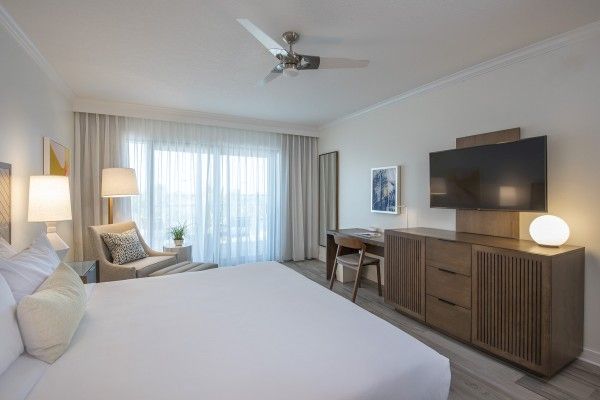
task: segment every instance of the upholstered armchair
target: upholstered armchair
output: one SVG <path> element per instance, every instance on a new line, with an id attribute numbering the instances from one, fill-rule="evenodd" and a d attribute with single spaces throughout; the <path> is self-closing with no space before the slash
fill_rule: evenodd
<path id="1" fill-rule="evenodd" d="M 99 261 L 99 278 L 101 282 L 146 277 L 164 268 L 178 263 L 176 253 L 159 252 L 150 248 L 144 240 L 139 231 L 134 221 L 129 221 L 120 223 L 88 227 L 90 237 L 92 240 L 96 255 Z M 122 233 L 130 229 L 135 229 L 142 245 L 148 257 L 128 263 L 119 265 L 112 262 L 112 257 L 109 250 L 101 236 L 104 233 Z"/>

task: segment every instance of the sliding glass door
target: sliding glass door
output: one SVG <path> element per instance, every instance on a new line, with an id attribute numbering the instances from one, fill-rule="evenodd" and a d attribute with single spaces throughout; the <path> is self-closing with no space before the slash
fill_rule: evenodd
<path id="1" fill-rule="evenodd" d="M 168 232 L 170 227 L 176 224 L 187 224 L 186 244 L 193 245 L 193 257 L 195 261 L 212 261 L 224 266 L 263 260 L 276 260 L 280 258 L 281 214 L 279 205 L 281 201 L 281 157 L 279 145 L 258 146 L 236 142 L 211 143 L 206 141 L 172 140 L 149 140 L 132 137 L 127 140 L 129 166 L 137 170 L 141 195 L 131 199 L 132 217 L 138 224 L 142 234 L 155 249 L 161 249 L 164 244 L 172 244 Z"/>

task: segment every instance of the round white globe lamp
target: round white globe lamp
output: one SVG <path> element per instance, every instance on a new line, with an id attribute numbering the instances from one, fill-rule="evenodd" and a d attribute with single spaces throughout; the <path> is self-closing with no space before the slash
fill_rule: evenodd
<path id="1" fill-rule="evenodd" d="M 557 216 L 549 215 L 545 215 L 537 218 L 532 222 L 529 228 L 529 232 L 533 240 L 538 244 L 542 246 L 553 247 L 557 247 L 563 245 L 568 239 L 570 235 L 570 231 L 569 227 L 565 221 Z"/>

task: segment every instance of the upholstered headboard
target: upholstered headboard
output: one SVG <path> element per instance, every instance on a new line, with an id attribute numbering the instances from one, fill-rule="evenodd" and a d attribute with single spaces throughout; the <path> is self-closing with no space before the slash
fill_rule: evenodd
<path id="1" fill-rule="evenodd" d="M 0 162 L 0 236 L 8 242 L 11 243 L 11 166 L 12 165 Z"/>

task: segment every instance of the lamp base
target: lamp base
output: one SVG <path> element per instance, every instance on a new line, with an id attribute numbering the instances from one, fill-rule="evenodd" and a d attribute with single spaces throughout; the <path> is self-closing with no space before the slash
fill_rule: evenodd
<path id="1" fill-rule="evenodd" d="M 114 223 L 113 218 L 113 207 L 114 207 L 113 203 L 113 199 L 114 198 L 110 197 L 108 199 L 108 224 L 112 224 Z"/>
<path id="2" fill-rule="evenodd" d="M 61 261 L 65 258 L 70 248 L 61 238 L 56 231 L 56 224 L 49 222 L 46 223 L 47 227 L 46 234 L 49 241 L 56 252 L 58 256 Z"/>

